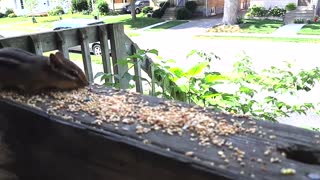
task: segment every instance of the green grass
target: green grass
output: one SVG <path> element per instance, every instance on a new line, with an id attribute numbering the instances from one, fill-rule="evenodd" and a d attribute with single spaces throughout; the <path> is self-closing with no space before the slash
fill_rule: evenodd
<path id="1" fill-rule="evenodd" d="M 124 28 L 127 30 L 133 30 L 138 29 L 155 24 L 163 21 L 163 20 L 156 18 L 152 18 L 146 17 L 141 14 L 139 14 L 138 13 L 137 18 L 134 22 L 132 19 L 130 14 L 126 14 L 128 15 L 124 15 L 114 16 L 110 18 L 108 18 L 103 22 L 108 23 L 115 23 L 119 22 L 124 24 Z"/>
<path id="2" fill-rule="evenodd" d="M 245 36 L 208 36 L 203 35 L 199 36 L 195 36 L 194 38 L 202 39 L 206 39 L 223 40 L 242 40 L 261 41 L 265 41 L 280 42 L 284 42 L 303 43 L 320 43 L 320 39 L 312 38 L 294 38 L 276 37 L 263 37 Z"/>
<path id="3" fill-rule="evenodd" d="M 305 35 L 320 35 L 320 22 L 318 22 L 316 23 L 308 24 L 304 26 L 303 27 L 298 33 L 298 34 Z"/>
<path id="4" fill-rule="evenodd" d="M 241 24 L 240 23 L 241 32 L 246 33 L 259 33 L 268 34 L 273 32 L 277 29 L 283 25 L 283 22 L 278 20 L 258 20 L 249 19 L 245 20 L 245 23 Z"/>
<path id="5" fill-rule="evenodd" d="M 171 28 L 175 26 L 177 26 L 181 24 L 183 24 L 189 21 L 183 21 L 173 20 L 175 21 L 170 21 L 165 23 L 158 26 L 156 26 L 146 31 L 152 31 L 156 32 Z"/>

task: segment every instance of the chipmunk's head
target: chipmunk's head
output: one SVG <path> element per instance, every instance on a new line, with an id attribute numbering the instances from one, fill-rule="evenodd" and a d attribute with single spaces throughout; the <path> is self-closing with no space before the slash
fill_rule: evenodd
<path id="1" fill-rule="evenodd" d="M 49 63 L 50 70 L 54 72 L 52 76 L 55 76 L 53 77 L 49 77 L 49 79 L 53 79 L 52 85 L 54 88 L 63 89 L 73 89 L 83 87 L 89 85 L 88 81 L 85 75 L 81 69 L 74 63 L 68 59 L 64 57 L 62 53 L 61 52 L 57 52 L 54 54 L 50 54 L 48 63 Z"/>

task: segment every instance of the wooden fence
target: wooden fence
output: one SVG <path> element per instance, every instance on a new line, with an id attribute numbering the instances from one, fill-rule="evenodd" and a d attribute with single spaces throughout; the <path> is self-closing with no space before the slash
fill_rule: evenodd
<path id="1" fill-rule="evenodd" d="M 118 77 L 122 77 L 128 70 L 128 65 L 124 64 L 117 64 L 118 60 L 124 59 L 130 55 L 134 54 L 139 48 L 124 32 L 123 24 L 116 23 L 114 24 L 95 25 L 82 28 L 77 28 L 39 33 L 7 38 L 0 39 L 0 48 L 7 47 L 14 47 L 22 49 L 41 55 L 45 52 L 59 50 L 63 53 L 65 57 L 69 58 L 69 48 L 80 45 L 85 73 L 90 83 L 93 83 L 94 77 L 91 60 L 89 43 L 91 43 L 99 41 L 101 46 L 103 69 L 105 73 L 111 73 L 119 75 Z M 136 87 L 136 91 L 141 93 L 143 92 L 141 76 L 141 69 L 145 71 L 152 79 L 151 62 L 149 58 L 140 63 L 135 64 L 134 71 L 138 78 L 135 79 Z M 125 89 L 129 88 L 129 81 L 125 78 L 118 79 L 113 76 L 106 80 L 109 82 L 116 82 L 120 84 L 120 88 Z M 152 92 L 154 92 L 154 83 L 153 88 Z M 138 61 L 135 58 L 134 61 Z"/>

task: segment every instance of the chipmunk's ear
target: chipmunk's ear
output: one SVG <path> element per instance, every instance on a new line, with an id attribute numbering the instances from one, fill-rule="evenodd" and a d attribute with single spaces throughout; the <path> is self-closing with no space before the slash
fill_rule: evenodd
<path id="1" fill-rule="evenodd" d="M 57 55 L 51 54 L 50 53 L 49 60 L 49 64 L 54 67 L 58 67 L 63 65 L 63 59 L 59 58 Z"/>
<path id="2" fill-rule="evenodd" d="M 56 52 L 55 56 L 58 57 L 62 62 L 65 58 L 64 55 L 59 51 L 57 52 Z"/>

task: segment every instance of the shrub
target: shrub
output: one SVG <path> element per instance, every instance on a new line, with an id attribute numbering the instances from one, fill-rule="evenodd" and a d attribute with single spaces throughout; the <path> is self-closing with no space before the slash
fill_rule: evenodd
<path id="1" fill-rule="evenodd" d="M 7 8 L 5 12 L 5 16 L 8 17 L 10 13 L 11 14 L 14 13 L 13 9 Z"/>
<path id="2" fill-rule="evenodd" d="M 302 24 L 306 21 L 305 20 L 301 18 L 296 18 L 298 19 L 294 19 L 294 23 L 297 24 Z"/>
<path id="3" fill-rule="evenodd" d="M 175 17 L 179 20 L 181 20 L 190 19 L 192 16 L 192 12 L 186 8 L 182 8 L 178 10 L 177 13 L 177 17 Z"/>
<path id="4" fill-rule="evenodd" d="M 197 3 L 194 1 L 187 1 L 185 5 L 186 8 L 193 13 L 196 11 L 197 7 Z"/>
<path id="5" fill-rule="evenodd" d="M 147 6 L 145 6 L 145 8 L 144 6 L 142 10 L 143 14 L 145 14 L 149 13 L 153 11 L 153 7 Z"/>
<path id="6" fill-rule="evenodd" d="M 163 2 L 162 2 L 159 4 L 160 8 L 166 9 L 167 8 L 170 6 L 170 3 L 167 1 Z"/>
<path id="7" fill-rule="evenodd" d="M 56 16 L 62 14 L 64 14 L 64 11 L 62 7 L 60 6 L 56 6 L 56 7 L 48 12 L 48 15 L 52 16 Z"/>
<path id="8" fill-rule="evenodd" d="M 264 8 L 265 7 L 256 6 L 255 5 L 249 8 L 249 14 L 250 12 L 251 16 L 256 17 L 260 17 L 267 16 L 268 12 L 269 11 Z"/>
<path id="9" fill-rule="evenodd" d="M 109 6 L 107 2 L 103 0 L 100 0 L 98 3 L 97 7 L 99 11 L 99 13 L 101 13 L 103 15 L 107 15 L 109 12 Z"/>
<path id="10" fill-rule="evenodd" d="M 7 15 L 9 16 L 7 17 L 12 18 L 17 17 L 17 16 L 15 13 L 11 13 Z"/>
<path id="11" fill-rule="evenodd" d="M 152 18 L 161 18 L 163 15 L 163 11 L 162 11 L 159 9 L 155 10 L 152 14 Z"/>
<path id="12" fill-rule="evenodd" d="M 288 3 L 285 7 L 286 10 L 291 11 L 296 9 L 297 7 L 295 3 Z"/>
<path id="13" fill-rule="evenodd" d="M 0 12 L 0 18 L 6 17 L 4 16 L 6 15 Z"/>
<path id="14" fill-rule="evenodd" d="M 281 17 L 285 15 L 286 11 L 285 9 L 280 8 L 276 6 L 272 9 L 268 11 L 270 12 L 268 14 L 272 16 L 279 17 Z"/>
<path id="15" fill-rule="evenodd" d="M 244 22 L 244 18 L 240 16 L 238 16 L 236 20 L 236 24 L 243 24 Z"/>
<path id="16" fill-rule="evenodd" d="M 73 12 L 80 12 L 87 11 L 89 10 L 89 6 L 87 0 L 72 0 L 72 8 Z"/>

